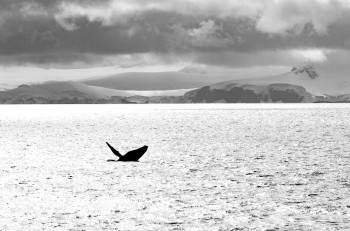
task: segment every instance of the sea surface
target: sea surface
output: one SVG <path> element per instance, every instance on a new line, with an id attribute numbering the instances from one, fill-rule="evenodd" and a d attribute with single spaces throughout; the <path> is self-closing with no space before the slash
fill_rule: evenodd
<path id="1" fill-rule="evenodd" d="M 350 230 L 350 105 L 346 104 L 238 104 L 200 105 L 54 105 L 0 106 L 0 230 L 199 230 Z M 148 144 L 149 150 L 138 163 L 107 162 L 108 159 L 117 159 L 105 144 L 106 140 L 122 153 Z"/>

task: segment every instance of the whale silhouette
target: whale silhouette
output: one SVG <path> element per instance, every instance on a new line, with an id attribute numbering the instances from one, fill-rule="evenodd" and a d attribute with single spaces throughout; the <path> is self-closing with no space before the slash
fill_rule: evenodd
<path id="1" fill-rule="evenodd" d="M 148 147 L 149 146 L 144 146 L 140 148 L 127 152 L 124 156 L 122 155 L 116 150 L 107 142 L 106 143 L 113 153 L 118 157 L 119 157 L 118 161 L 128 162 L 127 161 L 133 162 L 137 162 L 144 154 L 147 151 Z M 115 161 L 113 160 L 108 160 L 111 161 Z"/>

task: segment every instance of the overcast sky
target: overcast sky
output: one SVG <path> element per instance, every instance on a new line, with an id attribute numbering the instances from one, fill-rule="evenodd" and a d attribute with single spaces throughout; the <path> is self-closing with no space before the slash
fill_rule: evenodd
<path id="1" fill-rule="evenodd" d="M 0 84 L 8 84 L 16 78 L 30 82 L 48 78 L 82 78 L 91 75 L 100 75 L 123 71 L 144 70 L 162 71 L 188 65 L 199 65 L 203 67 L 215 66 L 217 71 L 220 66 L 224 70 L 230 69 L 271 68 L 275 67 L 276 72 L 301 63 L 314 63 L 332 70 L 342 70 L 336 73 L 344 77 L 347 73 L 350 56 L 350 0 L 345 0 L 0 0 Z"/>

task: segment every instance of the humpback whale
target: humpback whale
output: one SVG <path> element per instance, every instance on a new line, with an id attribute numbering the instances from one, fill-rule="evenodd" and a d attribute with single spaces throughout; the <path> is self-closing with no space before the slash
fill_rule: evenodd
<path id="1" fill-rule="evenodd" d="M 118 161 L 124 161 L 122 162 L 132 161 L 136 162 L 137 161 L 142 157 L 147 150 L 148 148 L 148 146 L 144 146 L 138 149 L 127 152 L 124 156 L 122 155 L 116 150 L 107 142 L 106 143 L 111 150 L 119 159 Z"/>

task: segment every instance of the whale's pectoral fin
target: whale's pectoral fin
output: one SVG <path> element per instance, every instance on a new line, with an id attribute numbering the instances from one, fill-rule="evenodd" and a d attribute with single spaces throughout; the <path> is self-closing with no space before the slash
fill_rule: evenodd
<path id="1" fill-rule="evenodd" d="M 107 142 L 106 143 L 111 150 L 117 157 L 122 158 L 123 156 L 116 150 Z"/>

